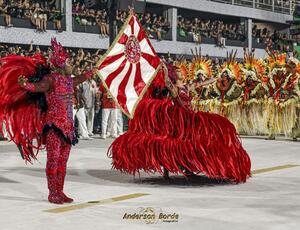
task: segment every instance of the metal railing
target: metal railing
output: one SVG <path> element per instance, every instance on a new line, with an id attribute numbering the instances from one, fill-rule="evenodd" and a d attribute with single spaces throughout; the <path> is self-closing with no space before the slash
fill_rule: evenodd
<path id="1" fill-rule="evenodd" d="M 247 7 L 259 9 L 279 13 L 293 15 L 296 5 L 300 6 L 300 0 L 209 0 L 211 1 L 229 4 Z"/>

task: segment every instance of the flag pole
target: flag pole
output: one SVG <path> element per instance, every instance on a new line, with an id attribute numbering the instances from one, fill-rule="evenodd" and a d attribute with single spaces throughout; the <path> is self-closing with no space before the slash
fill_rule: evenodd
<path id="1" fill-rule="evenodd" d="M 111 46 L 116 37 L 116 22 L 115 24 L 116 19 L 117 1 L 118 0 L 108 0 L 109 18 L 109 45 Z"/>

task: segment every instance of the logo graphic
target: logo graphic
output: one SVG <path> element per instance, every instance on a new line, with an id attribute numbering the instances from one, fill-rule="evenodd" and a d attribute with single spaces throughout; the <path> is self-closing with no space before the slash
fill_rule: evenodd
<path id="1" fill-rule="evenodd" d="M 179 214 L 174 212 L 175 213 L 169 213 L 163 212 L 161 208 L 147 207 L 140 207 L 142 208 L 138 208 L 136 212 L 132 213 L 128 213 L 126 212 L 123 217 L 123 220 L 136 220 L 146 224 L 150 224 L 167 223 L 171 223 L 178 222 L 179 218 Z"/>
<path id="2" fill-rule="evenodd" d="M 140 61 L 141 55 L 141 48 L 139 43 L 137 39 L 134 35 L 131 35 L 128 40 L 125 46 L 125 55 L 127 60 L 131 63 L 138 63 L 136 62 Z"/>

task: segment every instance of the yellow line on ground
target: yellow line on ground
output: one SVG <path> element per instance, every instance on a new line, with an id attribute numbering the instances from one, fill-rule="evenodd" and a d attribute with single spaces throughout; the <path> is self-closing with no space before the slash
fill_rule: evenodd
<path id="1" fill-rule="evenodd" d="M 61 213 L 76 210 L 85 208 L 97 205 L 100 205 L 112 203 L 125 200 L 142 197 L 143 196 L 149 195 L 151 194 L 143 193 L 135 193 L 133 194 L 125 195 L 111 198 L 95 201 L 90 201 L 86 203 L 77 204 L 73 205 L 67 206 L 51 209 L 45 210 L 45 212 L 54 213 Z"/>
<path id="2" fill-rule="evenodd" d="M 252 174 L 257 174 L 269 172 L 274 171 L 286 169 L 296 167 L 300 166 L 299 165 L 287 164 L 289 165 L 284 165 L 272 167 L 268 168 L 258 169 L 252 171 Z"/>
<path id="3" fill-rule="evenodd" d="M 76 210 L 98 205 L 108 204 L 116 202 L 130 199 L 137 198 L 148 195 L 150 195 L 151 194 L 143 193 L 135 193 L 133 194 L 125 195 L 106 199 L 94 201 L 90 201 L 85 203 L 78 204 L 66 206 L 52 209 L 45 210 L 45 212 L 54 213 L 61 213 Z M 284 165 L 267 168 L 257 169 L 252 171 L 252 174 L 258 174 L 265 173 L 273 171 L 281 170 L 300 166 L 300 165 L 287 164 L 289 165 Z"/>

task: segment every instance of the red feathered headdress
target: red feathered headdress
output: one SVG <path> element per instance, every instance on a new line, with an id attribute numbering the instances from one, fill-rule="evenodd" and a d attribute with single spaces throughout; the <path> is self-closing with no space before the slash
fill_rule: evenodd
<path id="1" fill-rule="evenodd" d="M 61 44 L 58 42 L 57 42 L 56 38 L 52 38 L 51 41 L 52 49 L 52 53 L 50 57 L 50 62 L 55 66 L 53 67 L 60 68 L 64 68 L 66 63 L 67 58 L 68 60 L 68 55 Z"/>
<path id="2" fill-rule="evenodd" d="M 39 53 L 37 53 L 32 56 L 32 61 L 37 65 L 47 66 L 47 60 L 44 56 Z"/>

